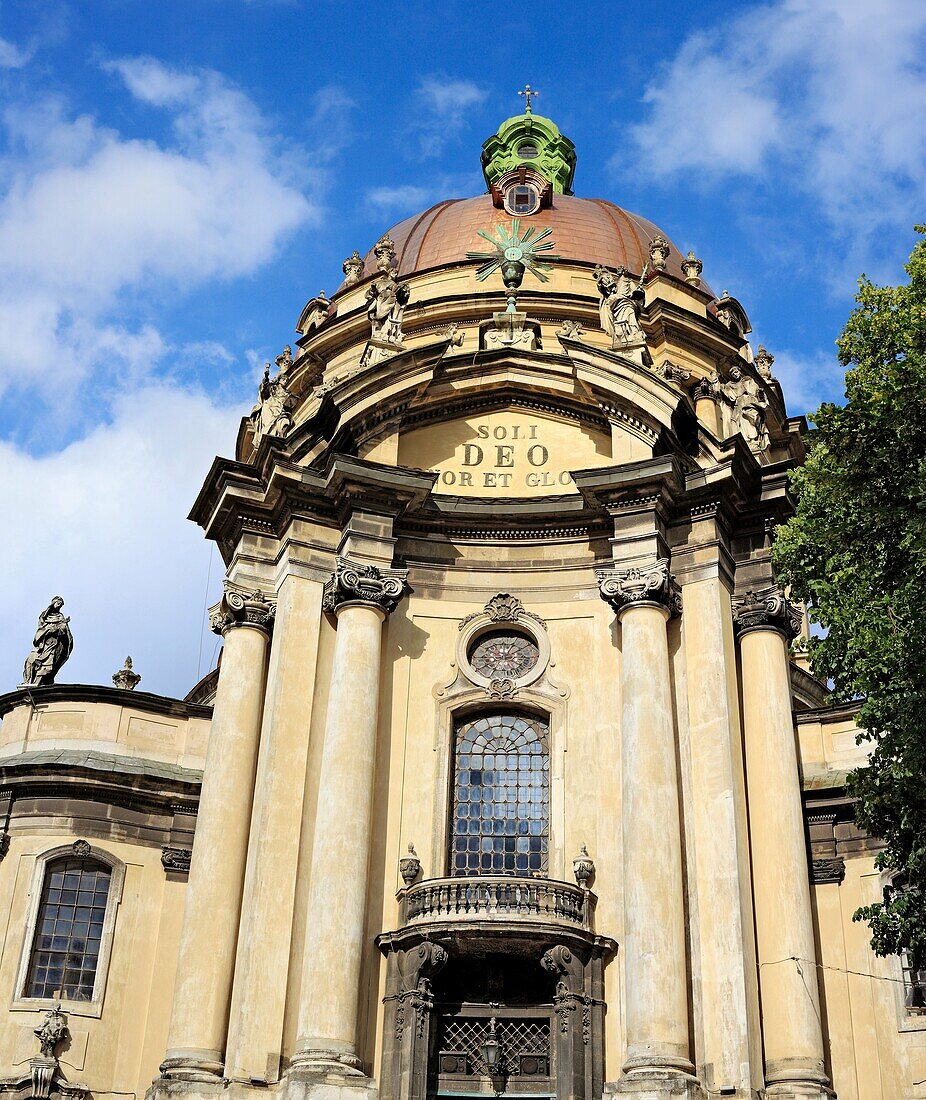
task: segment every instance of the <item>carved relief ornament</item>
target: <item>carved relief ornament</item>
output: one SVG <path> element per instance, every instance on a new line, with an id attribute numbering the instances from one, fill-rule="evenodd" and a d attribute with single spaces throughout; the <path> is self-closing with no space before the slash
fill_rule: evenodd
<path id="1" fill-rule="evenodd" d="M 406 1012 L 411 1011 L 414 1024 L 414 1033 L 418 1039 L 423 1039 L 426 1020 L 434 1005 L 432 979 L 446 964 L 449 958 L 448 953 L 442 946 L 427 941 L 405 955 L 400 963 L 401 989 L 396 995 L 397 1004 L 396 1021 L 396 1038 L 401 1043 L 407 1025 Z"/>
<path id="2" fill-rule="evenodd" d="M 739 637 L 753 630 L 766 629 L 776 630 L 789 639 L 799 635 L 802 623 L 802 616 L 798 607 L 786 597 L 782 590 L 776 584 L 762 589 L 747 591 L 741 596 L 732 599 L 734 626 Z"/>
<path id="3" fill-rule="evenodd" d="M 581 1011 L 582 1042 L 588 1046 L 591 1036 L 591 1009 L 594 999 L 585 993 L 583 987 L 583 969 L 580 960 L 576 959 L 567 946 L 556 945 L 544 953 L 541 959 L 541 966 L 556 977 L 556 987 L 553 1001 L 554 1011 L 558 1018 L 561 1034 L 569 1033 L 571 1014 Z"/>
<path id="4" fill-rule="evenodd" d="M 669 571 L 669 558 L 661 558 L 648 565 L 617 569 L 605 569 L 595 570 L 601 596 L 619 615 L 630 607 L 649 604 L 655 604 L 667 610 L 671 616 L 681 613 L 680 593 L 674 578 Z"/>
<path id="5" fill-rule="evenodd" d="M 261 631 L 269 636 L 275 614 L 275 605 L 259 590 L 248 593 L 229 588 L 225 592 L 220 602 L 212 610 L 210 618 L 211 630 L 224 636 L 227 631 L 237 626 L 249 626 Z"/>
<path id="6" fill-rule="evenodd" d="M 344 603 L 359 602 L 374 606 L 387 615 L 393 611 L 402 598 L 412 590 L 407 581 L 407 569 L 380 569 L 374 566 L 352 562 L 348 558 L 338 557 L 336 570 L 326 583 L 323 598 L 323 610 L 335 613 Z"/>

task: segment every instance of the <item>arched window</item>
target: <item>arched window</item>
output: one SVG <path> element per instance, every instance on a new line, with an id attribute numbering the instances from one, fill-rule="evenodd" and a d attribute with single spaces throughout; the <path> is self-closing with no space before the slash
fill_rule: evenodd
<path id="1" fill-rule="evenodd" d="M 549 807 L 549 722 L 525 712 L 508 711 L 476 714 L 457 722 L 454 735 L 454 777 L 450 848 L 450 874 L 456 876 L 507 874 L 522 876 L 543 876 L 548 871 Z"/>
<path id="2" fill-rule="evenodd" d="M 26 998 L 89 1001 L 93 999 L 112 879 L 113 868 L 96 858 L 66 855 L 48 861 L 45 866 L 23 993 Z"/>

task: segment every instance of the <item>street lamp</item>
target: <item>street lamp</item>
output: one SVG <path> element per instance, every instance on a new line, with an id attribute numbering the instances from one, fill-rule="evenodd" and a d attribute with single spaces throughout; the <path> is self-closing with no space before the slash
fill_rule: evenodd
<path id="1" fill-rule="evenodd" d="M 490 1077 L 494 1079 L 500 1075 L 502 1048 L 497 1036 L 496 1021 L 493 1016 L 489 1023 L 489 1032 L 481 1047 L 482 1055 Z"/>

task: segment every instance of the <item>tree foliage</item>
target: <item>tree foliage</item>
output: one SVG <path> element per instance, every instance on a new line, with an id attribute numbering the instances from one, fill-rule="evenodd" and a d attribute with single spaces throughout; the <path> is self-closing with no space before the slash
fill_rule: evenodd
<path id="1" fill-rule="evenodd" d="M 858 909 L 854 919 L 869 921 L 874 951 L 880 956 L 906 951 L 914 969 L 926 968 L 926 570 L 926 240 L 918 240 L 906 268 L 910 283 L 879 288 L 862 276 L 854 310 L 837 344 L 841 363 L 847 367 L 845 405 L 823 404 L 814 415 L 807 462 L 792 477 L 798 504 L 796 513 L 778 532 L 774 556 L 779 578 L 792 586 L 793 595 L 809 601 L 812 620 L 824 627 L 826 637 L 810 639 L 810 655 L 814 672 L 831 682 L 833 702 L 861 701 L 858 722 L 871 751 L 870 764 L 850 775 L 849 791 L 856 799 L 857 825 L 885 842 L 876 864 L 893 877 L 882 901 Z"/>

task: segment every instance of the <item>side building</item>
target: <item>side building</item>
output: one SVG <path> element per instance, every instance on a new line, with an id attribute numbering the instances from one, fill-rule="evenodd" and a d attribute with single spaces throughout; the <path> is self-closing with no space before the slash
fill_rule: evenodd
<path id="1" fill-rule="evenodd" d="M 702 263 L 646 220 L 607 201 L 574 196 L 575 148 L 553 123 L 527 108 L 483 144 L 484 195 L 443 201 L 385 232 L 366 256 L 350 255 L 337 293 L 311 299 L 239 432 L 234 459 L 216 459 L 190 516 L 219 547 L 228 572 L 211 624 L 224 640 L 220 666 L 181 701 L 139 691 L 129 668 L 114 687 L 33 682 L 0 697 L 0 1091 L 22 1098 L 134 1096 L 418 1100 L 434 1097 L 766 1097 L 865 1100 L 926 1097 L 926 1020 L 921 985 L 897 959 L 877 960 L 852 912 L 881 895 L 876 841 L 856 830 L 844 779 L 864 758 L 851 709 L 830 708 L 805 659 L 806 618 L 776 583 L 769 558 L 775 529 L 792 511 L 787 474 L 803 459 L 802 419 L 788 416 L 770 352 L 752 346 L 746 309 L 702 280 Z"/>

